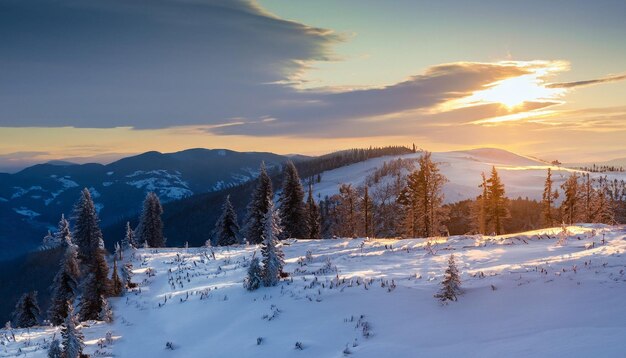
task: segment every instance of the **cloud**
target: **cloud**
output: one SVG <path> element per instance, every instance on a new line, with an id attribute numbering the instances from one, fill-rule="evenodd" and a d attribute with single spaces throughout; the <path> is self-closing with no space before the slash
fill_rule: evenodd
<path id="1" fill-rule="evenodd" d="M 608 76 L 596 79 L 570 82 L 552 83 L 545 86 L 551 88 L 570 88 L 588 86 L 605 83 L 621 81 L 626 79 L 626 74 L 621 75 Z"/>

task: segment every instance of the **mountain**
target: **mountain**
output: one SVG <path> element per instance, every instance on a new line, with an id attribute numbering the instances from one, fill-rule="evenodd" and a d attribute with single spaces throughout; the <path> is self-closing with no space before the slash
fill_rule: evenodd
<path id="1" fill-rule="evenodd" d="M 139 249 L 131 260 L 135 274 L 132 280 L 140 286 L 123 297 L 110 299 L 114 312 L 113 323 L 91 322 L 82 325 L 88 355 L 107 357 L 452 357 L 623 357 L 626 346 L 626 319 L 624 261 L 626 234 L 622 228 L 599 225 L 568 226 L 565 232 L 559 227 L 496 237 L 469 236 L 423 239 L 379 239 L 293 240 L 283 245 L 286 261 L 285 272 L 291 276 L 274 287 L 263 287 L 250 293 L 241 286 L 251 257 L 260 253 L 257 245 L 205 248 Z M 45 357 L 47 344 L 61 328 L 46 326 L 3 332 L 0 336 L 3 354 L 7 356 Z M 455 257 L 463 292 L 456 301 L 443 305 L 433 296 L 439 291 L 451 253 Z M 103 345 L 107 332 L 112 332 L 113 340 Z M 168 341 L 172 350 L 165 348 Z"/>
<path id="2" fill-rule="evenodd" d="M 289 158 L 278 154 L 259 152 L 239 152 L 223 149 L 192 149 L 173 153 L 149 152 L 119 160 L 108 165 L 96 164 L 76 164 L 65 162 L 54 162 L 32 166 L 14 174 L 0 173 L 0 245 L 7 248 L 0 253 L 0 259 L 10 257 L 35 248 L 49 229 L 54 229 L 62 213 L 69 215 L 81 189 L 86 187 L 90 189 L 100 216 L 102 226 L 106 226 L 116 222 L 121 218 L 134 215 L 138 212 L 147 191 L 155 191 L 164 203 L 192 196 L 201 193 L 214 192 L 239 185 L 257 177 L 260 163 L 264 161 L 269 168 L 279 166 Z"/>

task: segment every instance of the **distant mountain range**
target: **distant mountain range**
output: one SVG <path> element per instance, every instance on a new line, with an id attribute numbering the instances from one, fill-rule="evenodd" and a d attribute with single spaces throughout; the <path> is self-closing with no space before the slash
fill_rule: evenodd
<path id="1" fill-rule="evenodd" d="M 276 167 L 290 158 L 302 160 L 301 156 L 290 157 L 264 152 L 238 152 L 222 149 L 191 149 L 173 153 L 149 152 L 119 160 L 107 165 L 97 164 L 75 164 L 67 162 L 53 162 L 31 166 L 14 174 L 0 173 L 0 243 L 5 249 L 0 252 L 0 260 L 31 250 L 37 246 L 48 229 L 54 228 L 62 213 L 69 215 L 82 187 L 90 188 L 104 227 L 122 218 L 134 215 L 140 210 L 146 191 L 155 191 L 164 203 L 201 193 L 214 192 L 239 185 L 257 177 L 260 163 L 264 161 L 269 168 Z"/>

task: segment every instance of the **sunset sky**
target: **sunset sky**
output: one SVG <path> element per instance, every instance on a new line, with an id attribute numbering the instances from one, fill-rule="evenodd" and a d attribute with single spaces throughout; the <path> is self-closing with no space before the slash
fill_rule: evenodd
<path id="1" fill-rule="evenodd" d="M 197 147 L 309 154 L 321 154 L 333 150 L 374 145 L 413 144 L 435 152 L 479 147 L 497 147 L 550 160 L 573 161 L 601 161 L 626 156 L 626 1 L 343 1 L 229 0 L 76 0 L 40 1 L 0 0 L 0 170 L 14 170 L 29 164 L 62 158 L 78 161 L 109 161 L 121 156 L 152 150 L 168 152 Z"/>

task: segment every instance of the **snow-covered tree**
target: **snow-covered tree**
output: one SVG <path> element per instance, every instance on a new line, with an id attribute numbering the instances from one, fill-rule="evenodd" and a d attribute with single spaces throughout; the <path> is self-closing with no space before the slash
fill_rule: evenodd
<path id="1" fill-rule="evenodd" d="M 108 274 L 109 269 L 104 254 L 104 249 L 98 249 L 94 255 L 94 258 L 88 269 L 88 274 L 83 284 L 83 291 L 82 300 L 80 304 L 80 314 L 81 320 L 98 320 L 102 309 L 103 301 L 111 292 L 111 286 Z"/>
<path id="2" fill-rule="evenodd" d="M 369 189 L 367 185 L 365 185 L 361 188 L 363 193 L 359 201 L 359 210 L 361 213 L 361 220 L 362 224 L 361 227 L 363 231 L 359 230 L 359 233 L 366 237 L 372 236 L 373 222 L 373 218 L 374 204 L 372 199 L 369 193 Z"/>
<path id="3" fill-rule="evenodd" d="M 263 241 L 264 223 L 264 219 L 270 204 L 273 200 L 273 192 L 271 179 L 267 173 L 266 168 L 264 163 L 261 163 L 260 172 L 256 187 L 251 200 L 247 208 L 245 232 L 247 242 L 251 244 L 259 244 Z"/>
<path id="4" fill-rule="evenodd" d="M 15 310 L 13 314 L 13 326 L 19 328 L 26 328 L 36 326 L 39 322 L 40 313 L 41 313 L 38 303 L 37 298 L 37 291 L 31 291 L 33 292 L 24 293 L 18 301 L 16 305 Z"/>
<path id="5" fill-rule="evenodd" d="M 448 266 L 445 272 L 444 278 L 442 282 L 442 286 L 439 293 L 435 295 L 444 305 L 448 301 L 456 301 L 458 295 L 462 294 L 461 287 L 461 282 L 459 273 L 455 263 L 454 256 L 452 253 L 448 261 Z"/>
<path id="6" fill-rule="evenodd" d="M 262 242 L 261 250 L 263 258 L 263 266 L 262 275 L 265 286 L 275 286 L 280 280 L 284 264 L 284 256 L 279 238 L 281 232 L 280 217 L 272 202 L 271 201 L 264 219 L 264 231 L 262 237 L 263 241 Z"/>
<path id="7" fill-rule="evenodd" d="M 244 280 L 244 286 L 247 290 L 252 291 L 258 289 L 262 283 L 262 276 L 263 274 L 258 257 L 253 257 L 249 266 L 248 269 L 246 278 Z"/>
<path id="8" fill-rule="evenodd" d="M 593 222 L 599 223 L 610 224 L 615 224 L 615 211 L 611 201 L 609 190 L 605 179 L 601 179 L 599 184 L 599 188 L 596 189 L 592 204 L 592 214 Z"/>
<path id="9" fill-rule="evenodd" d="M 72 239 L 70 225 L 68 221 L 63 214 L 62 215 L 57 227 L 57 230 L 54 235 L 57 242 L 61 245 L 65 245 L 71 243 Z"/>
<path id="10" fill-rule="evenodd" d="M 126 222 L 126 233 L 124 238 L 122 241 L 122 248 L 124 251 L 128 251 L 133 249 L 137 247 L 137 244 L 135 238 L 135 234 L 132 228 L 131 227 L 130 222 Z"/>
<path id="11" fill-rule="evenodd" d="M 52 293 L 50 306 L 48 310 L 48 318 L 53 325 L 61 325 L 68 313 L 68 309 L 67 302 L 73 302 L 78 293 L 79 267 L 77 259 L 77 250 L 76 246 L 70 243 L 66 248 L 64 256 L 60 263 L 60 268 L 53 281 L 51 288 Z"/>
<path id="12" fill-rule="evenodd" d="M 139 242 L 147 242 L 150 247 L 165 247 L 165 239 L 163 233 L 163 225 L 161 217 L 163 210 L 158 197 L 154 192 L 149 192 L 146 196 L 143 204 L 143 208 L 137 230 L 136 235 Z"/>
<path id="13" fill-rule="evenodd" d="M 555 224 L 554 211 L 554 201 L 559 198 L 559 194 L 556 189 L 552 189 L 553 185 L 551 169 L 548 167 L 547 177 L 544 186 L 544 190 L 542 199 L 543 211 L 543 220 L 545 226 L 551 227 Z"/>
<path id="14" fill-rule="evenodd" d="M 114 261 L 112 274 L 111 277 L 111 294 L 114 296 L 119 296 L 122 294 L 123 290 L 123 284 L 118 274 L 118 269 L 117 260 L 115 259 Z"/>
<path id="15" fill-rule="evenodd" d="M 286 238 L 302 238 L 307 236 L 306 227 L 304 224 L 305 220 L 304 191 L 296 168 L 292 161 L 288 161 L 284 167 L 283 176 L 282 191 L 279 198 L 279 210 L 283 231 L 282 235 Z"/>
<path id="16" fill-rule="evenodd" d="M 54 339 L 50 344 L 47 354 L 48 358 L 63 358 L 63 354 L 62 349 L 60 345 L 60 343 L 58 339 Z"/>
<path id="17" fill-rule="evenodd" d="M 56 247 L 57 245 L 56 239 L 49 229 L 46 235 L 44 236 L 41 247 L 40 246 L 41 250 L 47 250 Z"/>
<path id="18" fill-rule="evenodd" d="M 78 327 L 78 323 L 74 313 L 74 309 L 72 304 L 68 301 L 68 314 L 63 324 L 61 332 L 63 347 L 63 358 L 79 358 L 83 352 L 84 346 L 84 337 Z"/>
<path id="19" fill-rule="evenodd" d="M 73 236 L 73 242 L 78 246 L 78 257 L 84 265 L 89 264 L 95 255 L 93 254 L 104 247 L 103 239 L 101 230 L 99 226 L 99 220 L 96 209 L 89 190 L 86 188 L 82 190 L 80 199 L 75 206 L 74 212 L 75 222 Z"/>
<path id="20" fill-rule="evenodd" d="M 227 195 L 222 207 L 222 213 L 215 225 L 214 234 L 215 245 L 220 246 L 226 246 L 240 243 L 240 228 L 237 221 L 237 216 L 230 199 L 230 195 Z"/>
<path id="21" fill-rule="evenodd" d="M 306 216 L 306 223 L 308 233 L 307 237 L 310 239 L 321 239 L 321 226 L 320 209 L 316 203 L 313 195 L 312 186 L 309 184 L 309 188 L 307 200 L 305 208 Z"/>

